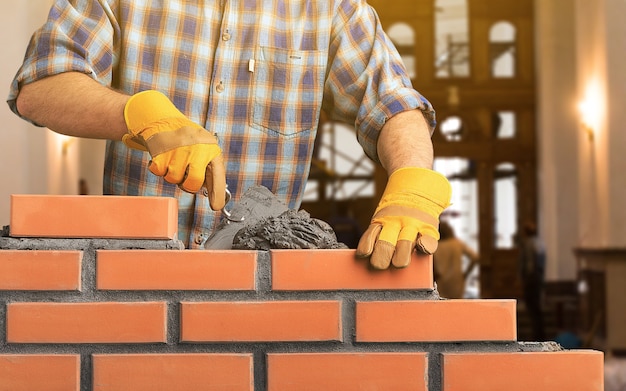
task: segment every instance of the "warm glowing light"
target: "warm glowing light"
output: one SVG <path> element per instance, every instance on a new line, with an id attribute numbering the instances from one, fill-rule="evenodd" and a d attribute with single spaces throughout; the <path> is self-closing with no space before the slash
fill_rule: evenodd
<path id="1" fill-rule="evenodd" d="M 600 86 L 597 82 L 593 81 L 587 85 L 583 99 L 578 105 L 578 108 L 582 125 L 587 133 L 590 140 L 592 140 L 595 134 L 598 130 L 602 121 L 604 104 Z"/>
<path id="2" fill-rule="evenodd" d="M 57 133 L 56 135 L 58 140 L 60 141 L 62 153 L 63 156 L 67 155 L 68 150 L 70 145 L 75 141 L 75 138 L 73 137 Z"/>

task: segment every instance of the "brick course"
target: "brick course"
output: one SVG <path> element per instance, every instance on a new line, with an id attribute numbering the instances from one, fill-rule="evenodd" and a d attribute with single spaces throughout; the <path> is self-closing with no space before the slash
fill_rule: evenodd
<path id="1" fill-rule="evenodd" d="M 80 356 L 63 354 L 1 354 L 0 359 L 0 391 L 36 391 L 71 390 L 76 391 L 80 390 Z"/>
<path id="2" fill-rule="evenodd" d="M 565 390 L 570 391 L 599 391 L 603 389 L 603 356 L 601 352 L 574 350 L 547 353 L 543 352 L 501 353 L 489 352 L 443 353 L 443 391 L 524 391 L 528 390 L 543 391 Z"/>
<path id="3" fill-rule="evenodd" d="M 342 341 L 341 305 L 340 301 L 281 301 L 211 302 L 193 303 L 185 302 L 181 303 L 181 342 L 252 342 L 329 341 Z"/>
<path id="4" fill-rule="evenodd" d="M 7 303 L 6 319 L 7 342 L 12 343 L 133 343 L 166 342 L 166 302 L 140 302 L 136 303 L 120 302 L 64 303 L 34 303 Z"/>
<path id="5" fill-rule="evenodd" d="M 97 354 L 93 356 L 93 391 L 119 391 L 123 390 L 134 391 L 174 390 L 217 390 L 254 391 L 253 376 L 253 365 L 252 354 L 195 354 Z"/>
<path id="6" fill-rule="evenodd" d="M 13 237 L 93 238 L 174 239 L 178 230 L 177 203 L 175 198 L 159 197 L 103 196 L 11 195 L 10 232 Z"/>
<path id="7" fill-rule="evenodd" d="M 75 290 L 81 290 L 81 269 L 82 251 L 32 251 L 28 252 L 16 250 L 0 250 L 0 290 L 28 290 L 41 291 L 48 290 L 52 291 Z"/>
<path id="8" fill-rule="evenodd" d="M 368 389 L 448 391 L 499 390 L 603 390 L 603 354 L 588 350 L 567 351 L 552 343 L 517 343 L 514 300 L 441 300 L 432 285 L 432 257 L 415 255 L 410 267 L 401 270 L 373 271 L 350 250 L 203 251 L 182 249 L 181 243 L 160 231 L 133 239 L 132 228 L 124 231 L 132 237 L 111 238 L 108 229 L 87 238 L 74 234 L 54 238 L 40 237 L 33 225 L 22 225 L 20 235 L 0 238 L 0 391 L 43 390 L 136 391 L 161 389 L 186 391 L 213 390 L 279 391 L 286 390 L 364 390 Z M 143 208 L 125 197 L 89 198 L 90 206 L 105 210 L 113 202 L 122 214 L 125 208 Z M 60 199 L 19 198 L 11 213 L 26 214 L 29 199 L 41 206 Z M 170 221 L 169 201 L 158 200 L 156 217 Z M 86 232 L 96 232 L 101 222 L 88 218 L 81 223 Z"/>
<path id="9" fill-rule="evenodd" d="M 430 300 L 414 301 L 404 300 L 400 301 L 359 301 L 356 305 L 356 321 L 357 327 L 356 340 L 360 342 L 426 342 L 449 341 L 516 341 L 516 328 L 517 326 L 514 300 Z"/>
<path id="10" fill-rule="evenodd" d="M 349 391 L 370 390 L 403 391 L 411 390 L 420 391 L 428 391 L 428 362 L 426 353 L 404 353 L 353 352 L 349 353 L 310 353 L 288 354 L 268 354 L 268 391 L 297 390 L 301 391 L 334 390 Z"/>
<path id="11" fill-rule="evenodd" d="M 317 291 L 340 290 L 401 290 L 405 289 L 424 290 L 433 290 L 433 276 L 432 257 L 414 253 L 412 261 L 406 269 L 397 269 L 393 268 L 385 271 L 372 270 L 367 267 L 367 260 L 355 258 L 353 250 L 317 250 L 303 251 L 273 250 L 272 255 L 272 289 L 278 291 Z"/>
<path id="12" fill-rule="evenodd" d="M 231 251 L 214 251 L 188 250 L 184 252 L 174 252 L 167 250 L 98 250 L 96 254 L 97 261 L 96 272 L 96 280 L 97 288 L 101 290 L 254 290 L 256 282 L 256 252 L 250 251 L 235 252 Z"/>

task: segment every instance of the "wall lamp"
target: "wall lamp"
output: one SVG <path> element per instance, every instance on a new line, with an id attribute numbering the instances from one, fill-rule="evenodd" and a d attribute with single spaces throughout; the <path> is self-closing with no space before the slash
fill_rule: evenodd
<path id="1" fill-rule="evenodd" d="M 61 140 L 61 144 L 62 156 L 66 156 L 68 152 L 68 150 L 72 143 L 74 143 L 76 139 L 73 137 L 64 135 L 60 135 Z"/>
<path id="2" fill-rule="evenodd" d="M 598 130 L 602 121 L 603 111 L 602 96 L 598 84 L 592 82 L 587 86 L 584 98 L 578 103 L 578 110 L 580 118 L 580 122 L 583 129 L 586 134 L 589 141 L 593 141 L 596 133 Z"/>
<path id="3" fill-rule="evenodd" d="M 584 132 L 585 132 L 587 137 L 589 141 L 594 141 L 595 129 L 595 124 L 592 113 L 590 111 L 590 105 L 588 101 L 583 101 L 579 103 L 578 107 L 580 118 L 580 122 Z"/>
<path id="4" fill-rule="evenodd" d="M 595 130 L 591 122 L 586 119 L 584 114 L 582 114 L 582 108 L 580 108 L 580 107 L 584 105 L 582 103 L 579 105 L 579 110 L 581 111 L 581 125 L 589 141 L 594 141 Z"/>

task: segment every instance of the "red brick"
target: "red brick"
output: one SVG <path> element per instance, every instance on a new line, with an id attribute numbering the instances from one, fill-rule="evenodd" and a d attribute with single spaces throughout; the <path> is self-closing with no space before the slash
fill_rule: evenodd
<path id="1" fill-rule="evenodd" d="M 461 341 L 516 341 L 516 309 L 514 300 L 424 300 L 420 301 L 390 301 L 356 302 L 356 340 L 360 342 L 438 342 Z"/>
<path id="2" fill-rule="evenodd" d="M 0 290 L 81 290 L 81 264 L 83 253 L 79 251 L 43 251 L 35 250 L 31 251 L 19 250 L 0 250 Z"/>
<path id="3" fill-rule="evenodd" d="M 181 328 L 181 340 L 185 342 L 203 342 L 268 341 L 338 341 L 342 340 L 341 304 L 336 301 L 278 301 L 274 302 L 218 302 L 182 303 Z"/>
<path id="4" fill-rule="evenodd" d="M 177 231 L 177 199 L 167 197 L 109 196 L 11 195 L 10 235 L 14 237 L 91 238 L 163 239 L 175 239 Z"/>
<path id="5" fill-rule="evenodd" d="M 8 303 L 7 308 L 7 342 L 12 343 L 133 343 L 166 342 L 166 303 L 158 302 L 137 302 L 135 303 Z"/>
<path id="6" fill-rule="evenodd" d="M 0 391 L 76 391 L 80 390 L 80 355 L 7 355 L 0 355 Z"/>
<path id="7" fill-rule="evenodd" d="M 132 354 L 128 355 L 93 355 L 93 391 L 151 391 L 155 390 L 208 391 L 253 391 L 253 373 L 252 356 L 248 354 Z"/>
<path id="8" fill-rule="evenodd" d="M 373 390 L 398 391 L 424 391 L 428 390 L 427 377 L 427 353 L 302 353 L 300 354 L 268 354 L 268 391 L 296 390 L 301 391 L 333 390 L 350 391 Z"/>
<path id="9" fill-rule="evenodd" d="M 97 289 L 112 290 L 254 290 L 256 279 L 257 251 L 217 251 L 195 250 L 176 251 L 168 250 L 106 250 L 97 252 Z"/>
<path id="10" fill-rule="evenodd" d="M 392 267 L 387 270 L 375 270 L 370 268 L 368 259 L 359 259 L 355 257 L 355 250 L 271 250 L 272 266 L 272 289 L 293 291 L 302 290 L 370 290 L 433 289 L 433 277 L 432 256 L 413 254 L 412 262 L 407 268 L 399 269 Z"/>
<path id="11" fill-rule="evenodd" d="M 604 389 L 603 356 L 602 352 L 592 351 L 573 350 L 558 352 L 523 352 L 501 353 L 443 353 L 442 379 L 443 391 L 553 391 L 557 390 L 570 391 L 600 391 Z"/>

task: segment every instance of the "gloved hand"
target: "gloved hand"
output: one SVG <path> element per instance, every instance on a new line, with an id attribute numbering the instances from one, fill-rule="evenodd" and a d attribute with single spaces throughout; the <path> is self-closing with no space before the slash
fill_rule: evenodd
<path id="1" fill-rule="evenodd" d="M 387 269 L 391 263 L 396 267 L 405 267 L 409 265 L 412 252 L 415 247 L 420 251 L 429 254 L 434 253 L 437 248 L 439 236 L 438 228 L 439 216 L 444 209 L 449 206 L 451 194 L 451 187 L 448 181 L 443 175 L 428 169 L 413 167 L 397 169 L 390 176 L 385 190 L 368 228 L 361 238 L 356 251 L 357 257 L 370 257 L 370 264 L 377 269 Z"/>
<path id="2" fill-rule="evenodd" d="M 190 120 L 176 108 L 166 96 L 158 91 L 148 90 L 133 95 L 125 105 L 124 114 L 126 124 L 128 128 L 128 134 L 124 135 L 122 141 L 131 148 L 148 151 L 152 158 L 148 169 L 154 174 L 163 177 L 167 182 L 175 184 L 185 191 L 195 194 L 204 184 L 208 190 L 210 206 L 214 210 L 220 210 L 225 206 L 226 192 L 225 172 L 222 154 L 216 136 Z"/>

